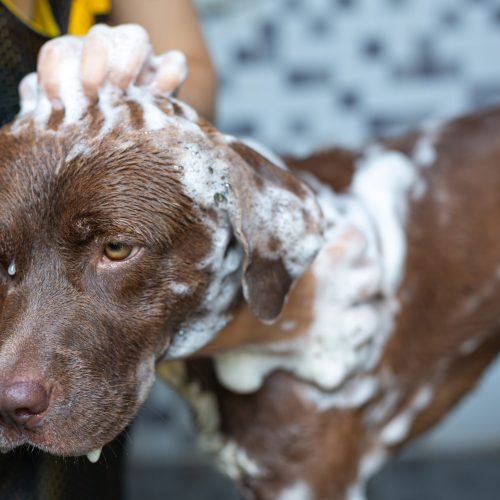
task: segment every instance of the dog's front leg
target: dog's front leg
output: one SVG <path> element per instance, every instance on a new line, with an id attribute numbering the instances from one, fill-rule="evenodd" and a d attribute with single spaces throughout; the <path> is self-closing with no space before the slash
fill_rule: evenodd
<path id="1" fill-rule="evenodd" d="M 400 388 L 396 379 L 389 380 L 383 366 L 372 372 L 373 379 L 360 377 L 347 382 L 339 391 L 327 392 L 283 372 L 271 374 L 259 390 L 250 394 L 237 394 L 221 386 L 209 360 L 195 360 L 189 362 L 182 394 L 192 405 L 194 415 L 200 429 L 201 444 L 214 458 L 219 467 L 239 484 L 245 498 L 263 500 L 298 498 L 305 500 L 359 500 L 363 498 L 366 483 L 396 451 L 440 420 L 473 386 L 500 349 L 500 335 L 492 337 L 477 350 L 456 359 L 432 393 L 428 389 L 431 376 L 438 369 L 439 359 L 429 365 L 429 376 L 405 385 L 405 373 L 399 373 Z"/>
<path id="2" fill-rule="evenodd" d="M 199 428 L 201 445 L 214 459 L 220 469 L 234 479 L 240 486 L 245 498 L 263 500 L 273 500 L 289 498 L 314 499 L 344 499 L 356 487 L 359 463 L 365 451 L 369 433 L 363 422 L 362 408 L 345 411 L 323 411 L 304 397 L 304 392 L 309 386 L 284 373 L 276 373 L 268 377 L 261 389 L 253 394 L 240 395 L 225 389 L 218 383 L 210 362 L 206 360 L 194 360 L 187 363 L 187 369 L 164 366 L 161 374 L 165 376 L 170 370 L 170 379 L 190 405 Z"/>

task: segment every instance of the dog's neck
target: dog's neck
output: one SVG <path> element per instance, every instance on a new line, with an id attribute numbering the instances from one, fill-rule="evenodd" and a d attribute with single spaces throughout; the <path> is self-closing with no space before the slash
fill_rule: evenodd
<path id="1" fill-rule="evenodd" d="M 231 310 L 235 302 L 241 293 L 241 270 L 243 262 L 243 253 L 240 246 L 231 241 L 231 232 L 226 219 L 225 224 L 220 220 L 220 225 L 214 229 L 211 254 L 199 265 L 208 269 L 212 274 L 212 280 L 201 305 L 200 313 L 186 319 L 172 338 L 166 354 L 166 359 L 173 359 L 183 357 L 195 352 L 201 347 L 210 342 L 227 324 L 231 318 Z M 189 286 L 181 291 L 189 294 Z"/>
<path id="2" fill-rule="evenodd" d="M 421 159 L 423 149 L 419 146 L 412 159 L 397 151 L 387 151 L 380 147 L 369 147 L 357 162 L 349 187 L 344 194 L 335 193 L 330 187 L 305 172 L 302 177 L 314 190 L 327 221 L 326 243 L 308 273 L 314 284 L 309 283 L 306 277 L 298 283 L 281 318 L 273 328 L 260 328 L 247 319 L 247 325 L 238 317 L 234 328 L 230 325 L 207 351 L 219 351 L 224 348 L 224 337 L 228 340 L 228 347 L 247 343 L 249 347 L 215 356 L 218 377 L 224 385 L 236 392 L 251 392 L 258 389 L 267 375 L 277 369 L 284 369 L 325 389 L 333 389 L 339 386 L 351 375 L 371 370 L 379 360 L 387 341 L 394 329 L 394 319 L 399 307 L 397 293 L 405 271 L 406 245 L 405 226 L 409 204 L 422 194 L 421 167 L 426 165 Z M 297 300 L 293 295 L 304 291 L 300 287 L 311 288 L 309 300 Z M 312 308 L 312 317 L 307 318 L 306 308 Z"/>

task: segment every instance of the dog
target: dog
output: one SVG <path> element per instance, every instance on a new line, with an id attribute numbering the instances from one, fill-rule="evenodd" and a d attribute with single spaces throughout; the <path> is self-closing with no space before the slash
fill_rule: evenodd
<path id="1" fill-rule="evenodd" d="M 147 89 L 136 88 L 136 97 L 124 97 L 111 90 L 88 108 L 81 107 L 83 90 L 78 78 L 79 40 L 70 38 L 52 44 L 52 52 L 65 51 L 50 83 L 60 87 L 64 108 L 54 106 L 45 89 L 38 100 L 25 87 L 23 108 L 16 121 L 2 130 L 2 232 L 1 386 L 1 414 L 0 447 L 3 451 L 27 443 L 58 455 L 81 455 L 99 448 L 124 428 L 142 403 L 153 380 L 157 361 L 164 357 L 188 356 L 210 340 L 229 320 L 231 307 L 240 300 L 241 288 L 254 313 L 266 321 L 278 316 L 292 281 L 307 269 L 321 242 L 321 213 L 310 190 L 288 173 L 266 161 L 259 165 L 260 156 L 239 142 L 225 138 L 181 102 L 156 97 Z"/>
<path id="2" fill-rule="evenodd" d="M 98 82 L 97 100 L 88 100 L 78 71 L 81 43 L 62 38 L 61 69 L 37 86 L 26 80 L 21 114 L 0 132 L 0 252 L 3 268 L 0 285 L 0 448 L 3 453 L 26 443 L 56 455 L 99 457 L 99 450 L 128 424 L 147 395 L 159 362 L 210 355 L 214 364 L 195 360 L 177 371 L 160 367 L 192 403 L 205 430 L 206 441 L 247 496 L 260 499 L 361 499 L 364 483 L 394 451 L 440 419 L 472 386 L 499 350 L 500 238 L 494 228 L 500 207 L 497 198 L 499 109 L 428 127 L 404 137 L 373 144 L 358 152 L 336 149 L 277 166 L 265 153 L 216 130 L 182 102 L 134 84 L 121 93 L 115 86 Z M 59 86 L 60 103 L 48 91 Z"/>

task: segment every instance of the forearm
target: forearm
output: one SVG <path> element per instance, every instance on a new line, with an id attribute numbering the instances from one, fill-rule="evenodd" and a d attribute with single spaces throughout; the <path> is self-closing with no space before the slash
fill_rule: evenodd
<path id="1" fill-rule="evenodd" d="M 202 116 L 210 121 L 214 121 L 216 109 L 217 83 L 216 74 L 210 61 L 197 60 L 188 56 L 189 74 L 187 79 L 180 88 L 179 97 L 195 108 L 198 112 Z"/>

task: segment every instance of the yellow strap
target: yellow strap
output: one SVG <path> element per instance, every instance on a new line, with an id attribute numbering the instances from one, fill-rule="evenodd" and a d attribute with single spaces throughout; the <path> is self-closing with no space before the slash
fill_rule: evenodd
<path id="1" fill-rule="evenodd" d="M 68 29 L 68 34 L 79 35 L 85 35 L 94 23 L 95 15 L 101 15 L 108 14 L 111 9 L 111 0 L 73 0 L 71 8 Z M 0 0 L 14 15 L 30 28 L 48 37 L 55 37 L 61 35 L 60 30 L 54 17 L 48 0 L 35 0 L 33 18 L 29 19 L 17 8 L 11 0 Z"/>
<path id="2" fill-rule="evenodd" d="M 90 28 L 94 23 L 95 16 L 110 13 L 111 4 L 110 0 L 73 0 L 70 15 L 68 30 L 69 33 L 75 35 L 83 35 L 87 33 Z"/>
<path id="3" fill-rule="evenodd" d="M 48 0 L 35 0 L 34 9 L 34 13 L 32 23 L 42 26 L 42 27 L 49 37 L 54 37 L 59 36 L 61 33 L 56 21 L 53 15 L 52 10 L 50 4 Z"/>
<path id="4" fill-rule="evenodd" d="M 45 36 L 50 37 L 58 36 L 60 32 L 47 0 L 36 0 L 33 19 L 30 19 L 22 13 L 14 3 L 10 0 L 0 0 L 1 3 L 8 9 L 21 21 L 27 26 L 33 30 Z"/>
<path id="5" fill-rule="evenodd" d="M 91 8 L 95 15 L 100 15 L 107 14 L 110 12 L 111 8 L 111 0 L 89 0 L 90 5 L 91 3 Z"/>

